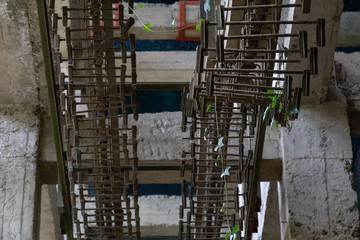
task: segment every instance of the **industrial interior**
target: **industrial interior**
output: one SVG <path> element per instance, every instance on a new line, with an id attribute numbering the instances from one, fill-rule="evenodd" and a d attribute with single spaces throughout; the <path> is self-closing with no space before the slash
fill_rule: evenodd
<path id="1" fill-rule="evenodd" d="M 0 210 L 0 239 L 82 240 L 99 239 L 194 239 L 255 240 L 360 239 L 359 216 L 360 175 L 358 164 L 360 156 L 360 22 L 360 1 L 323 0 L 135 0 L 54 0 L 20 1 L 2 0 L 0 4 L 1 19 L 0 24 L 1 68 L 3 88 L 0 92 L 0 169 L 1 173 Z"/>

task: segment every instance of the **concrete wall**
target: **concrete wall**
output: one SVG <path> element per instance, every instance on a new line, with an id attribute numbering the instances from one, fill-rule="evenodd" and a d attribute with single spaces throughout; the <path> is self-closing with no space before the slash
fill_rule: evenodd
<path id="1" fill-rule="evenodd" d="M 36 79 L 33 78 L 33 70 L 32 63 L 33 63 L 29 32 L 29 21 L 26 15 L 28 14 L 26 9 L 23 3 L 26 1 L 0 1 L 0 30 L 0 56 L 0 71 L 1 73 L 0 80 L 3 86 L 0 90 L 0 103 L 5 104 L 15 104 L 28 103 L 33 100 L 33 96 L 37 96 L 36 89 Z"/>
<path id="2" fill-rule="evenodd" d="M 360 52 L 356 52 L 348 54 L 342 52 L 338 52 L 335 54 L 334 75 L 334 80 L 332 83 L 332 87 L 336 90 L 340 91 L 344 96 L 348 104 L 347 110 L 349 115 L 350 129 L 351 135 L 360 135 L 360 126 L 359 122 L 360 116 L 360 82 L 359 78 L 360 70 Z"/>
<path id="3" fill-rule="evenodd" d="M 283 161 L 283 178 L 278 184 L 278 189 L 274 189 L 274 183 L 261 185 L 262 191 L 262 202 L 259 231 L 264 239 L 295 239 L 299 240 L 306 239 L 359 239 L 359 216 L 357 206 L 357 197 L 353 187 L 354 177 L 351 170 L 352 164 L 352 153 L 350 137 L 350 129 L 347 112 L 347 105 L 345 97 L 339 91 L 335 94 L 331 91 L 328 96 L 328 101 L 322 104 L 306 104 L 301 107 L 299 118 L 278 133 L 274 130 L 267 129 L 264 153 L 264 158 L 282 155 Z M 281 234 L 279 229 L 277 224 L 280 224 Z M 276 216 L 279 210 L 280 216 Z"/>
<path id="4" fill-rule="evenodd" d="M 37 105 L 47 98 L 46 82 L 44 80 L 43 70 L 41 69 L 42 61 L 42 56 L 36 5 L 36 1 L 17 1 L 5 0 L 0 2 L 0 64 L 0 81 L 3 87 L 0 90 L 0 104 L 18 104 Z"/>
<path id="5" fill-rule="evenodd" d="M 264 203 L 261 208 L 261 211 L 264 212 L 262 217 L 263 221 L 260 226 L 262 227 L 261 236 L 262 239 L 281 240 L 280 227 L 279 207 L 278 198 L 278 193 L 277 182 L 271 182 L 269 183 L 261 183 L 262 194 L 261 195 L 262 199 L 262 203 Z M 264 189 L 266 192 L 266 194 L 263 194 Z M 268 184 L 268 186 L 265 185 Z"/>
<path id="6" fill-rule="evenodd" d="M 57 211 L 57 207 L 52 204 L 53 197 L 56 197 L 55 199 L 57 199 L 56 191 L 56 186 L 54 185 L 42 185 L 41 188 L 41 204 L 40 225 L 41 229 L 40 230 L 40 240 L 56 240 L 63 239 L 60 233 L 58 225 L 60 220 L 56 214 L 56 211 L 54 214 L 54 210 Z"/>
<path id="7" fill-rule="evenodd" d="M 41 112 L 46 108 L 47 91 L 42 66 L 42 56 L 36 7 L 36 1 L 20 1 L 2 0 L 0 4 L 0 78 L 1 85 L 0 94 L 0 212 L 0 239 L 37 239 L 39 231 L 39 216 L 40 198 L 39 183 L 37 175 L 37 158 Z"/>
<path id="8" fill-rule="evenodd" d="M 341 15 L 340 28 L 339 35 L 338 36 L 337 47 L 359 47 L 360 45 L 360 24 L 356 23 L 359 21 L 360 13 L 360 12 L 343 12 L 342 17 Z"/>
<path id="9" fill-rule="evenodd" d="M 357 210 L 357 198 L 352 186 L 352 177 L 351 170 L 352 154 L 346 102 L 339 92 L 335 92 L 336 98 L 330 97 L 332 90 L 329 86 L 332 76 L 331 69 L 342 7 L 342 1 L 333 1 L 312 1 L 311 14 L 307 16 L 300 13 L 300 9 L 295 9 L 296 20 L 313 18 L 315 15 L 326 19 L 326 48 L 319 48 L 319 74 L 311 77 L 310 97 L 302 98 L 303 105 L 300 110 L 299 119 L 289 124 L 288 129 L 282 128 L 277 145 L 281 146 L 281 153 L 283 160 L 283 176 L 278 188 L 279 196 L 281 239 L 359 239 L 359 218 Z M 309 44 L 315 44 L 313 27 L 305 27 L 309 34 Z M 303 59 L 302 63 L 296 66 L 296 69 L 308 69 L 307 59 Z M 298 27 L 294 25 L 292 29 L 284 29 L 284 32 L 298 32 Z M 290 48 L 296 48 L 296 42 L 289 42 Z M 294 86 L 300 86 L 297 78 L 295 80 Z M 287 70 L 295 69 L 294 66 L 288 65 Z M 284 18 L 290 20 L 287 13 Z M 266 211 L 273 211 L 269 207 Z M 268 223 L 264 220 L 264 227 Z"/>
<path id="10" fill-rule="evenodd" d="M 37 228 L 38 210 L 36 206 L 40 200 L 40 196 L 36 172 L 37 148 L 39 133 L 39 119 L 38 112 L 34 109 L 24 106 L 0 106 L 0 208 L 0 239 L 12 239 L 17 240 L 36 239 L 38 231 Z"/>
<path id="11" fill-rule="evenodd" d="M 351 170 L 352 154 L 348 122 L 346 111 L 346 102 L 327 102 L 319 105 L 306 105 L 302 107 L 299 119 L 291 125 L 291 132 L 283 128 L 282 135 L 284 164 L 283 168 L 284 172 L 281 184 L 282 189 L 281 206 L 282 239 L 359 239 L 359 218 L 357 210 L 357 198 L 355 192 L 352 188 L 352 177 Z"/>
<path id="12" fill-rule="evenodd" d="M 190 141 L 182 138 L 189 137 L 189 133 L 181 133 L 181 112 L 161 112 L 163 113 L 145 114 L 139 114 L 139 118 L 138 122 L 133 121 L 130 115 L 129 120 L 131 119 L 131 124 L 137 125 L 138 131 L 137 140 L 138 138 L 138 156 L 140 161 L 153 160 L 166 160 L 181 159 L 182 151 L 190 148 Z"/>

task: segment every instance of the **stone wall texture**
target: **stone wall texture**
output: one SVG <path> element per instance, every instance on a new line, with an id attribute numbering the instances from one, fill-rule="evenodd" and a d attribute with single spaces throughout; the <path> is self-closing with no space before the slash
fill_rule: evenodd
<path id="1" fill-rule="evenodd" d="M 357 207 L 357 196 L 352 187 L 352 175 L 351 171 L 352 153 L 350 138 L 350 133 L 346 111 L 346 103 L 334 102 L 328 102 L 318 105 L 304 105 L 300 112 L 299 119 L 293 123 L 291 131 L 283 130 L 282 134 L 283 150 L 283 167 L 284 171 L 282 183 L 284 192 L 282 194 L 283 200 L 288 204 L 282 205 L 282 230 L 284 239 L 359 239 L 359 219 Z"/>
<path id="2" fill-rule="evenodd" d="M 27 8 L 26 1 L 15 1 L 5 0 L 0 2 L 0 73 L 1 71 L 0 80 L 2 87 L 0 90 L 0 104 L 25 104 L 36 105 L 38 102 L 38 83 L 37 72 L 34 67 L 35 66 L 34 55 L 38 54 L 41 50 L 41 48 L 37 47 L 37 53 L 35 53 L 33 46 L 35 47 L 31 38 L 30 29 L 34 30 L 33 27 L 38 26 L 36 21 L 30 19 L 37 16 L 36 5 L 35 5 L 30 9 Z M 40 42 L 39 38 L 36 42 Z"/>
<path id="3" fill-rule="evenodd" d="M 36 228 L 34 224 L 36 216 L 37 190 L 36 167 L 39 127 L 39 119 L 35 110 L 27 107 L 17 106 L 5 107 L 1 106 L 0 109 L 0 193 L 0 239 L 19 240 L 34 239 L 36 232 Z"/>
<path id="4" fill-rule="evenodd" d="M 38 208 L 40 204 L 38 197 L 37 166 L 37 156 L 40 120 L 40 112 L 45 109 L 47 95 L 43 66 L 36 1 L 28 1 L 20 0 L 16 1 L 4 0 L 0 2 L 0 80 L 1 84 L 0 95 L 0 222 L 0 239 L 9 240 L 16 240 L 37 239 L 38 233 Z M 42 89 L 40 94 L 40 86 Z"/>
<path id="5" fill-rule="evenodd" d="M 137 122 L 132 120 L 132 116 L 128 116 L 131 121 L 128 125 L 136 125 L 138 130 L 137 138 L 138 142 L 138 154 L 139 160 L 166 160 L 181 159 L 182 150 L 187 151 L 190 149 L 190 141 L 182 139 L 188 137 L 189 137 L 189 132 L 181 133 L 181 112 L 163 112 L 159 113 L 153 113 L 139 114 L 139 119 Z"/>

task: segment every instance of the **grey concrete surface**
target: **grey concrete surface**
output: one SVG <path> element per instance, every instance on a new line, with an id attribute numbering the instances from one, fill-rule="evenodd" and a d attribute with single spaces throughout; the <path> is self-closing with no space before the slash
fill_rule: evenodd
<path id="1" fill-rule="evenodd" d="M 0 239 L 25 240 L 35 239 L 37 235 L 37 210 L 36 205 L 39 201 L 37 193 L 38 184 L 36 176 L 36 170 L 37 150 L 39 131 L 39 117 L 35 109 L 32 109 L 25 106 L 0 106 L 0 113 L 0 187 Z"/>
<path id="2" fill-rule="evenodd" d="M 36 57 L 41 55 L 40 37 L 35 42 L 33 38 L 38 32 L 38 27 L 36 7 L 36 3 L 30 3 L 26 4 L 27 1 L 15 1 L 5 0 L 0 2 L 0 64 L 0 81 L 2 84 L 0 91 L 0 104 L 21 104 L 36 105 L 39 101 L 39 82 L 41 81 L 38 68 L 40 63 Z"/>
<path id="3" fill-rule="evenodd" d="M 0 2 L 0 80 L 1 84 L 0 95 L 0 193 L 0 239 L 12 239 L 17 240 L 36 239 L 38 235 L 40 193 L 37 175 L 37 159 L 39 139 L 40 117 L 42 111 L 47 107 L 47 91 L 45 83 L 45 77 L 42 67 L 43 63 L 36 6 L 36 1 L 15 1 L 5 0 Z"/>
<path id="4" fill-rule="evenodd" d="M 277 182 L 270 182 L 267 197 L 265 202 L 267 211 L 266 210 L 263 222 L 263 228 L 261 238 L 265 240 L 268 239 L 275 240 L 279 240 L 281 239 L 280 228 L 279 205 L 278 200 L 278 191 Z"/>
<path id="5" fill-rule="evenodd" d="M 359 218 L 357 208 L 357 197 L 355 192 L 352 188 L 352 175 L 351 170 L 352 154 L 349 131 L 348 121 L 346 113 L 346 104 L 338 102 L 327 102 L 319 105 L 304 105 L 302 109 L 298 120 L 292 124 L 292 128 L 290 132 L 284 129 L 282 132 L 284 168 L 282 183 L 282 196 L 281 213 L 282 239 L 359 239 Z"/>
<path id="6" fill-rule="evenodd" d="M 296 8 L 294 14 L 294 20 L 315 20 L 319 18 L 324 18 L 326 22 L 325 29 L 326 43 L 326 47 L 318 47 L 318 75 L 311 75 L 310 88 L 310 96 L 302 99 L 302 103 L 321 103 L 326 101 L 327 90 L 328 88 L 332 73 L 331 67 L 333 63 L 335 48 L 337 40 L 340 23 L 340 18 L 342 13 L 343 1 L 339 0 L 332 0 L 328 1 L 311 1 L 311 14 L 302 14 L 301 8 Z M 299 25 L 293 25 L 291 29 L 292 33 L 298 33 L 300 30 L 308 32 L 308 48 L 317 47 L 316 42 L 316 25 L 310 25 L 299 28 Z M 310 69 L 310 58 L 303 58 L 301 64 L 297 64 L 286 66 L 286 70 L 299 70 Z M 293 87 L 301 87 L 302 75 L 298 75 L 294 77 Z M 295 40 L 288 45 L 290 49 L 298 49 L 298 41 Z M 289 59 L 298 58 L 299 55 L 293 55 L 289 56 Z M 297 0 L 296 3 L 301 3 L 301 1 Z"/>
<path id="7" fill-rule="evenodd" d="M 50 213 L 52 213 L 52 204 L 50 200 L 49 186 L 47 185 L 42 185 L 41 188 L 41 208 L 40 229 L 40 240 L 57 240 L 56 235 L 54 219 L 54 216 Z"/>
<path id="8" fill-rule="evenodd" d="M 360 16 L 360 12 L 343 12 L 341 16 L 340 27 L 337 43 L 337 47 L 360 47 L 360 21 L 359 23 Z"/>
<path id="9" fill-rule="evenodd" d="M 334 75 L 334 79 L 332 85 L 340 94 L 344 96 L 345 101 L 347 101 L 348 107 L 347 109 L 349 117 L 350 127 L 350 131 L 351 135 L 360 135 L 360 93 L 360 52 L 356 52 L 348 54 L 342 52 L 338 52 L 335 54 Z"/>
<path id="10" fill-rule="evenodd" d="M 139 119 L 136 123 L 130 115 L 129 118 L 129 124 L 133 125 L 137 125 L 138 131 L 137 140 L 138 138 L 138 156 L 140 160 L 164 160 L 181 159 L 182 151 L 190 148 L 190 141 L 182 139 L 185 137 L 189 137 L 189 133 L 181 133 L 181 112 L 163 112 L 161 113 L 156 113 L 152 114 L 148 113 L 144 114 L 139 114 Z"/>

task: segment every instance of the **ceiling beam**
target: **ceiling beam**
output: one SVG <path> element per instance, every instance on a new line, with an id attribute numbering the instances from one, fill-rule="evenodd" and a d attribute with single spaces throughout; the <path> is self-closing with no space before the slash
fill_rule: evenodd
<path id="1" fill-rule="evenodd" d="M 172 184 L 181 183 L 182 179 L 190 182 L 190 167 L 187 163 L 185 166 L 184 178 L 180 175 L 181 165 L 181 160 L 176 159 L 174 160 L 152 160 L 140 161 L 138 168 L 139 169 L 138 176 L 139 184 Z M 280 181 L 282 174 L 282 159 L 278 158 L 273 159 L 262 159 L 261 163 L 260 176 L 260 181 Z M 40 161 L 38 166 L 39 170 L 40 180 L 41 184 L 57 184 L 58 179 L 57 172 L 57 163 L 54 161 Z M 234 178 L 236 177 L 236 174 L 233 174 Z M 124 165 L 124 169 L 128 168 Z M 88 169 L 91 170 L 91 167 Z"/>

